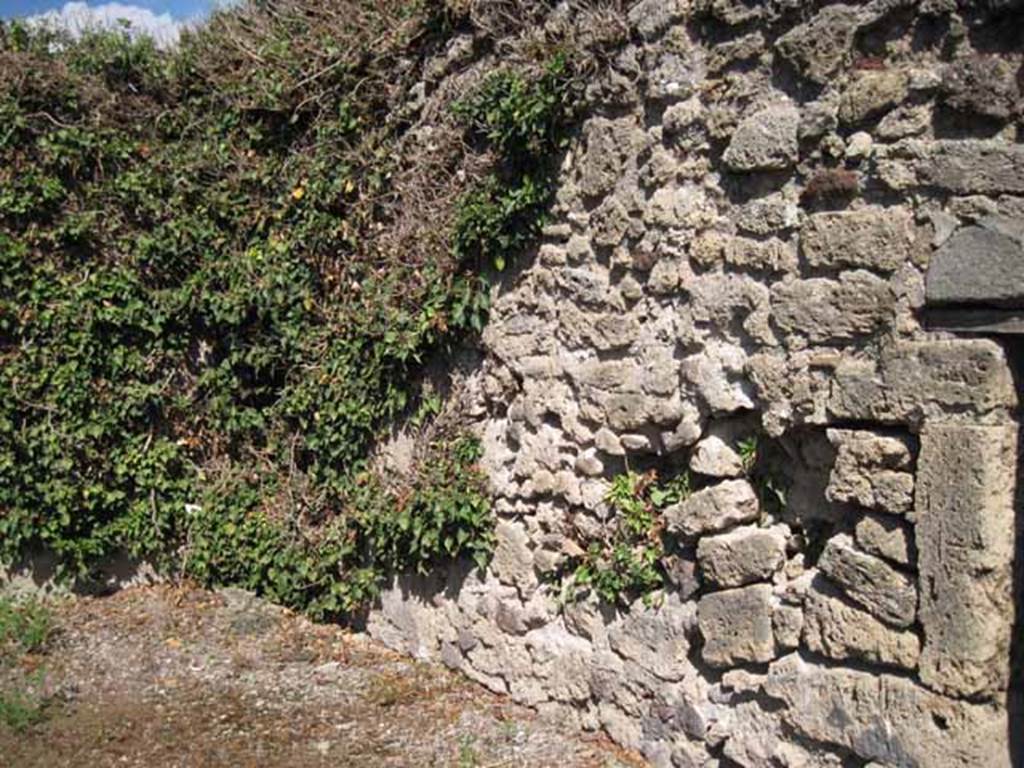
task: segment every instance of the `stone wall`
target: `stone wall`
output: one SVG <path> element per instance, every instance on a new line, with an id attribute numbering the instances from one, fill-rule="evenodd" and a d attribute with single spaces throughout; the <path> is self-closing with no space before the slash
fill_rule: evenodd
<path id="1" fill-rule="evenodd" d="M 451 404 L 482 436 L 498 514 L 496 555 L 486 574 L 466 568 L 396 581 L 369 618 L 370 632 L 398 649 L 440 660 L 496 691 L 639 748 L 657 766 L 1007 766 L 1024 759 L 1012 754 L 1011 650 L 1015 617 L 1014 580 L 1018 400 L 1011 357 L 999 340 L 929 331 L 922 324 L 926 302 L 951 306 L 991 300 L 1008 307 L 1024 297 L 1024 11 L 1021 3 L 887 0 L 856 4 L 805 3 L 794 0 L 644 0 L 629 9 L 632 39 L 587 95 L 595 106 L 565 158 L 554 216 L 537 251 L 499 286 L 479 359 L 455 374 Z M 623 609 L 587 596 L 567 599 L 550 577 L 611 514 L 605 499 L 610 480 L 628 468 L 684 468 L 700 480 L 695 494 L 665 511 L 671 584 L 656 602 Z M 787 488 L 785 505 L 768 505 L 737 454 L 738 442 L 753 433 L 775 454 Z"/>

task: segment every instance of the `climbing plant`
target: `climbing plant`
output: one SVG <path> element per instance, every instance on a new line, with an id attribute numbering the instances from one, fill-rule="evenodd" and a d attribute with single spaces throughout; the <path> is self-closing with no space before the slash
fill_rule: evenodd
<path id="1" fill-rule="evenodd" d="M 102 559 L 122 550 L 208 583 L 237 583 L 322 616 L 353 610 L 371 596 L 382 574 L 462 556 L 485 562 L 492 538 L 486 491 L 474 439 L 455 430 L 441 431 L 400 484 L 376 476 L 369 461 L 376 439 L 415 408 L 422 362 L 481 328 L 487 307 L 486 274 L 523 250 L 538 231 L 551 197 L 553 159 L 571 128 L 576 98 L 572 66 L 563 54 L 499 70 L 450 107 L 453 125 L 470 139 L 455 158 L 479 157 L 455 201 L 411 196 L 425 173 L 394 104 L 415 87 L 423 62 L 469 19 L 443 2 L 275 0 L 222 10 L 169 52 L 124 32 L 92 32 L 78 38 L 14 22 L 0 29 L 0 334 L 0 559 L 9 562 L 40 546 L 53 552 L 66 575 L 88 575 Z M 401 240 L 410 220 L 422 228 Z"/>

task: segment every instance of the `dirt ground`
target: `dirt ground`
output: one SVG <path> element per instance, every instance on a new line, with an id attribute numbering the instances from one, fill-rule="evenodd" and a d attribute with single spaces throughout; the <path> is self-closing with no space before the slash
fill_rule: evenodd
<path id="1" fill-rule="evenodd" d="M 126 590 L 109 597 L 68 599 L 53 606 L 57 630 L 44 652 L 20 660 L 21 669 L 37 679 L 47 702 L 41 721 L 19 732 L 0 724 L 0 765 L 12 768 L 137 766 L 141 768 L 283 766 L 388 766 L 481 768 L 555 766 L 562 768 L 626 768 L 645 764 L 596 735 L 581 735 L 544 720 L 442 668 L 409 660 L 337 626 L 319 625 L 238 591 L 209 592 L 185 587 L 160 586 Z"/>

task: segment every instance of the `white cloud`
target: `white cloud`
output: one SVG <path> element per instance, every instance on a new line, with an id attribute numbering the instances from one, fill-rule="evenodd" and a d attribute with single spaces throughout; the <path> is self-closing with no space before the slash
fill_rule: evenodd
<path id="1" fill-rule="evenodd" d="M 66 2 L 62 9 L 47 12 L 30 17 L 29 21 L 43 24 L 68 31 L 71 35 L 76 36 L 87 30 L 96 29 L 120 28 L 127 21 L 129 34 L 146 34 L 152 37 L 157 46 L 163 48 L 175 46 L 185 22 L 173 18 L 169 13 L 156 14 L 149 9 L 129 4 L 112 2 L 91 6 L 84 1 Z"/>

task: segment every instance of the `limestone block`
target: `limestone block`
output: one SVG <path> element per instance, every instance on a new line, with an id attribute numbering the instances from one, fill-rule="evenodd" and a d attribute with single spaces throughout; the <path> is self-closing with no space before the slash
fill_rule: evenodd
<path id="1" fill-rule="evenodd" d="M 933 117 L 930 105 L 919 105 L 909 104 L 897 108 L 885 115 L 879 123 L 875 132 L 878 137 L 891 141 L 920 135 L 926 132 L 931 124 Z"/>
<path id="2" fill-rule="evenodd" d="M 819 84 L 825 84 L 836 71 L 852 48 L 857 30 L 861 23 L 861 11 L 857 8 L 842 4 L 826 6 L 807 23 L 795 27 L 777 40 L 776 49 L 780 56 L 799 70 L 805 77 Z"/>
<path id="3" fill-rule="evenodd" d="M 861 549 L 907 567 L 913 564 L 915 557 L 913 529 L 900 519 L 886 515 L 866 514 L 855 526 L 855 540 Z"/>
<path id="4" fill-rule="evenodd" d="M 643 0 L 630 9 L 628 16 L 628 20 L 645 39 L 652 39 L 663 33 L 675 22 L 681 19 L 687 4 L 682 0 Z"/>
<path id="5" fill-rule="evenodd" d="M 851 357 L 842 359 L 836 367 L 826 407 L 833 418 L 878 421 L 893 424 L 915 424 L 927 417 L 950 419 L 949 414 L 965 414 L 974 420 L 990 414 L 994 419 L 1017 404 L 1017 395 L 1002 347 L 991 341 L 978 338 L 900 343 L 885 346 L 872 358 Z"/>
<path id="6" fill-rule="evenodd" d="M 893 272 L 913 258 L 918 248 L 916 231 L 911 213 L 903 208 L 888 209 L 871 208 L 856 211 L 820 213 L 810 216 L 801 231 L 800 242 L 802 255 L 811 266 L 828 268 L 843 267 L 862 268 L 884 272 Z"/>
<path id="7" fill-rule="evenodd" d="M 908 91 L 908 83 L 906 74 L 899 70 L 888 69 L 882 70 L 858 72 L 844 91 L 839 103 L 839 117 L 842 122 L 849 124 L 859 123 L 886 111 L 905 99 Z"/>
<path id="8" fill-rule="evenodd" d="M 725 667 L 745 663 L 761 663 L 772 660 L 776 654 L 772 620 L 772 589 L 770 585 L 761 584 L 708 594 L 701 598 L 698 608 L 698 624 L 705 642 L 701 656 L 707 663 L 717 667 Z"/>
<path id="9" fill-rule="evenodd" d="M 1015 66 L 1008 59 L 998 56 L 977 54 L 965 56 L 946 66 L 943 75 L 940 89 L 942 102 L 952 108 L 965 113 L 979 115 L 1004 121 L 1020 110 L 1021 91 Z"/>
<path id="10" fill-rule="evenodd" d="M 774 344 L 775 340 L 769 325 L 770 305 L 770 294 L 768 288 L 759 281 L 749 276 L 731 273 L 710 273 L 695 280 L 690 288 L 691 298 L 690 309 L 694 322 L 711 325 L 732 341 L 743 341 L 744 335 L 764 344 Z"/>
<path id="11" fill-rule="evenodd" d="M 912 669 L 916 668 L 920 654 L 920 640 L 914 632 L 892 629 L 867 612 L 846 603 L 818 585 L 807 593 L 805 608 L 805 619 L 803 629 L 803 641 L 811 651 L 839 660 L 854 659 Z"/>
<path id="12" fill-rule="evenodd" d="M 1012 583 L 1015 514 L 1014 497 L 1017 439 L 1015 426 L 940 425 L 930 423 L 921 433 L 916 506 L 917 521 L 916 531 L 922 589 L 920 614 L 925 638 L 920 677 L 930 688 L 959 696 L 989 695 L 1006 688 L 1014 610 Z"/>
<path id="13" fill-rule="evenodd" d="M 838 280 L 819 278 L 783 281 L 772 287 L 772 316 L 783 333 L 799 334 L 816 343 L 848 341 L 875 333 L 892 321 L 894 313 L 894 296 L 887 282 L 867 271 L 857 270 L 841 274 Z"/>
<path id="14" fill-rule="evenodd" d="M 588 121 L 584 129 L 586 148 L 581 164 L 580 175 L 580 192 L 589 197 L 599 197 L 611 191 L 622 174 L 627 155 L 634 140 L 643 141 L 643 133 L 630 117 L 620 121 L 614 121 L 601 117 L 596 117 Z"/>
<path id="15" fill-rule="evenodd" d="M 920 768 L 1010 768 L 1007 714 L 1001 706 L 969 703 L 939 696 L 903 677 L 849 669 L 815 666 L 792 654 L 772 664 L 765 687 L 767 693 L 785 703 L 782 718 L 802 735 L 813 740 L 842 747 L 867 760 L 876 760 L 887 766 L 916 766 Z"/>
<path id="16" fill-rule="evenodd" d="M 767 235 L 794 228 L 799 225 L 799 206 L 793 194 L 784 191 L 752 200 L 731 210 L 730 215 L 739 230 L 757 235 Z M 789 267 L 788 262 L 778 267 Z"/>
<path id="17" fill-rule="evenodd" d="M 735 525 L 757 519 L 760 513 L 758 498 L 751 484 L 745 479 L 728 480 L 698 491 L 685 500 L 667 508 L 663 513 L 669 532 L 689 537 L 722 531 Z"/>
<path id="18" fill-rule="evenodd" d="M 705 267 L 712 267 L 723 263 L 738 267 L 776 272 L 790 271 L 796 267 L 795 256 L 788 245 L 776 239 L 768 240 L 763 242 L 709 231 L 697 238 L 691 246 L 690 254 L 694 261 Z"/>
<path id="19" fill-rule="evenodd" d="M 693 602 L 682 602 L 678 596 L 670 594 L 658 608 L 644 606 L 641 601 L 637 602 L 623 620 L 609 629 L 608 637 L 610 647 L 623 658 L 633 662 L 662 680 L 679 681 L 693 668 L 688 658 L 690 644 L 687 635 L 697 625 L 696 608 Z"/>
<path id="20" fill-rule="evenodd" d="M 943 244 L 931 259 L 926 276 L 926 299 L 929 304 L 953 303 L 958 304 L 976 303 L 1024 305 L 1024 240 L 992 220 L 983 220 L 980 225 L 962 229 Z"/>
<path id="21" fill-rule="evenodd" d="M 799 111 L 792 105 L 787 103 L 767 107 L 756 112 L 741 122 L 734 133 L 730 143 L 723 156 L 724 163 L 731 170 L 741 172 L 767 170 L 783 170 L 795 164 L 798 156 L 799 147 L 797 134 L 800 121 Z"/>
<path id="22" fill-rule="evenodd" d="M 742 410 L 753 410 L 754 404 L 749 391 L 750 385 L 742 375 L 745 369 L 746 355 L 741 347 L 730 344 L 710 344 L 700 353 L 686 358 L 681 365 L 681 374 L 686 381 L 693 385 L 710 411 L 715 414 L 727 414 Z"/>
<path id="23" fill-rule="evenodd" d="M 714 18 L 729 25 L 736 25 L 759 19 L 767 12 L 770 4 L 756 0 L 710 0 L 708 9 Z"/>
<path id="24" fill-rule="evenodd" d="M 779 649 L 788 651 L 796 649 L 799 645 L 801 636 L 803 631 L 804 619 L 803 611 L 799 606 L 782 604 L 775 607 L 773 614 L 773 627 L 776 643 Z"/>
<path id="25" fill-rule="evenodd" d="M 837 450 L 837 456 L 826 490 L 826 497 L 831 501 L 855 503 L 865 507 L 899 514 L 907 512 L 913 507 L 914 476 L 908 470 L 910 466 L 910 452 L 904 441 L 862 430 L 834 430 L 827 430 L 828 439 Z"/>
<path id="26" fill-rule="evenodd" d="M 847 595 L 874 615 L 896 627 L 907 627 L 914 623 L 917 606 L 917 589 L 913 580 L 878 558 L 855 549 L 852 538 L 846 534 L 837 534 L 827 542 L 818 563 L 821 572 L 842 588 Z"/>
<path id="27" fill-rule="evenodd" d="M 737 452 L 719 436 L 711 435 L 698 442 L 690 459 L 690 469 L 697 473 L 711 477 L 722 478 L 732 478 L 741 476 L 744 471 L 743 461 Z"/>
<path id="28" fill-rule="evenodd" d="M 703 578 L 707 582 L 718 587 L 734 587 L 768 579 L 781 568 L 785 561 L 786 532 L 784 525 L 768 529 L 745 525 L 719 535 L 702 537 L 699 543 L 697 553 Z"/>
<path id="29" fill-rule="evenodd" d="M 676 50 L 666 50 L 658 57 L 656 65 L 647 73 L 647 95 L 653 100 L 684 100 L 693 94 L 704 73 L 699 57 L 691 55 L 693 51 L 680 52 Z"/>
<path id="30" fill-rule="evenodd" d="M 876 154 L 879 177 L 893 189 L 899 191 L 922 187 L 931 187 L 955 194 L 1024 194 L 1024 144 L 1003 142 L 996 140 L 944 140 L 929 142 L 918 139 L 908 139 L 881 150 Z"/>
<path id="31" fill-rule="evenodd" d="M 496 544 L 490 566 L 492 572 L 501 582 L 518 588 L 522 591 L 532 590 L 538 583 L 533 565 L 533 556 L 528 535 L 524 527 L 519 523 L 507 520 L 499 520 L 495 527 Z"/>

